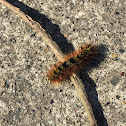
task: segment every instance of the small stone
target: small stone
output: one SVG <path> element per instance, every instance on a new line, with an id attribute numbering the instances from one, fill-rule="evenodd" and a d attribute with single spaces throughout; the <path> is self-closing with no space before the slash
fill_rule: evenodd
<path id="1" fill-rule="evenodd" d="M 123 49 L 119 49 L 120 54 L 121 53 L 124 53 L 124 50 Z"/>
<path id="2" fill-rule="evenodd" d="M 112 58 L 115 58 L 119 55 L 114 54 L 111 55 Z"/>
<path id="3" fill-rule="evenodd" d="M 66 38 L 68 38 L 68 35 L 66 34 L 63 36 Z"/>
<path id="4" fill-rule="evenodd" d="M 116 11 L 115 14 L 117 15 L 121 14 L 120 13 Z"/>
<path id="5" fill-rule="evenodd" d="M 126 74 L 123 72 L 121 72 L 121 76 L 124 76 Z"/>
<path id="6" fill-rule="evenodd" d="M 54 102 L 53 98 L 50 102 L 50 104 L 53 104 Z"/>
<path id="7" fill-rule="evenodd" d="M 1 68 L 4 68 L 4 65 L 2 65 Z"/>
<path id="8" fill-rule="evenodd" d="M 119 78 L 114 76 L 115 77 L 112 77 L 111 81 L 110 81 L 112 85 L 116 86 L 118 84 L 119 80 Z"/>
<path id="9" fill-rule="evenodd" d="M 122 105 L 126 104 L 126 103 L 123 99 L 122 104 Z"/>
<path id="10" fill-rule="evenodd" d="M 35 37 L 36 34 L 34 33 L 33 34 L 32 33 L 30 37 L 32 37 L 30 38 Z"/>
<path id="11" fill-rule="evenodd" d="M 0 84 L 0 87 L 4 88 L 5 87 L 5 83 L 4 82 Z"/>
<path id="12" fill-rule="evenodd" d="M 103 106 L 106 106 L 110 104 L 110 102 L 108 102 Z"/>
<path id="13" fill-rule="evenodd" d="M 62 92 L 63 90 L 61 88 L 59 92 Z"/>
<path id="14" fill-rule="evenodd" d="M 118 95 L 116 95 L 116 97 L 119 101 L 120 96 Z"/>
<path id="15" fill-rule="evenodd" d="M 1 84 L 0 86 L 3 88 L 9 88 L 9 85 L 7 81 L 6 81 L 2 83 Z"/>
<path id="16" fill-rule="evenodd" d="M 16 43 L 16 39 L 15 38 L 11 38 L 9 41 L 9 42 Z"/>

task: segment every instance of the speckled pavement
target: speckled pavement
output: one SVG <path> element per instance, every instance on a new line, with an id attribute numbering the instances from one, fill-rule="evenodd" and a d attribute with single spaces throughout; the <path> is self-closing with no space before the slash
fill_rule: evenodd
<path id="1" fill-rule="evenodd" d="M 86 90 L 99 126 L 126 126 L 126 1 L 124 0 L 64 0 L 20 0 L 20 2 L 16 0 L 7 0 L 30 16 L 36 21 L 40 23 L 46 31 L 59 46 L 64 53 L 68 53 L 80 47 L 84 43 L 92 43 L 98 45 L 99 49 L 99 53 L 95 60 L 93 60 L 90 66 L 81 71 L 80 75 L 85 85 L 85 90 Z M 39 35 L 35 33 L 33 29 L 27 25 L 24 21 L 3 5 L 0 4 L 0 126 L 89 126 L 89 120 L 83 106 L 71 81 L 67 81 L 56 87 L 51 84 L 46 77 L 46 73 L 50 66 L 57 61 L 56 57 L 48 46 Z"/>

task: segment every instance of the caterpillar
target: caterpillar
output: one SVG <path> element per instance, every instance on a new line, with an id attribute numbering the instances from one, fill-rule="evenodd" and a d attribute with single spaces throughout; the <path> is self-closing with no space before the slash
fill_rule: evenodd
<path id="1" fill-rule="evenodd" d="M 55 65 L 54 64 L 51 68 L 47 73 L 47 76 L 50 81 L 54 83 L 59 82 L 57 83 L 70 79 L 68 78 L 74 74 L 72 73 L 76 73 L 80 71 L 81 69 L 82 68 L 91 62 L 91 61 L 96 54 L 97 53 L 97 49 L 96 46 L 95 46 L 91 44 L 84 44 L 83 46 L 76 51 L 74 51 L 71 53 L 65 56 L 63 60 L 62 61 L 58 61 Z"/>

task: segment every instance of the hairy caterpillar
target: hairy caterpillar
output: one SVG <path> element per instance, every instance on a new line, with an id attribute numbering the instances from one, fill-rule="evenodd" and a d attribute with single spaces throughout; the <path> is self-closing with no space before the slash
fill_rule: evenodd
<path id="1" fill-rule="evenodd" d="M 59 82 L 69 79 L 70 76 L 74 73 L 75 73 L 79 72 L 81 68 L 82 68 L 86 65 L 92 60 L 95 55 L 97 51 L 96 46 L 94 46 L 90 44 L 84 44 L 83 46 L 76 51 L 73 52 L 69 54 L 64 57 L 63 61 L 59 61 L 54 65 L 52 67 L 47 73 L 47 76 L 50 81 L 54 83 L 57 82 Z"/>

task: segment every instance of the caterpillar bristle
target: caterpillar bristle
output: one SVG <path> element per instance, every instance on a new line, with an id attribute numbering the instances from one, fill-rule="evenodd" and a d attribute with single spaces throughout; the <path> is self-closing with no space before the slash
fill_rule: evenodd
<path id="1" fill-rule="evenodd" d="M 73 51 L 73 52 L 69 54 L 64 57 L 63 61 L 59 61 L 54 65 L 52 67 L 47 73 L 47 76 L 50 81 L 54 83 L 58 83 L 65 80 L 68 80 L 70 76 L 74 73 L 75 73 L 79 72 L 81 68 L 87 65 L 88 65 L 88 64 L 93 58 L 96 54 L 97 51 L 96 46 L 94 46 L 90 44 L 84 44 L 83 46 L 76 51 Z"/>

